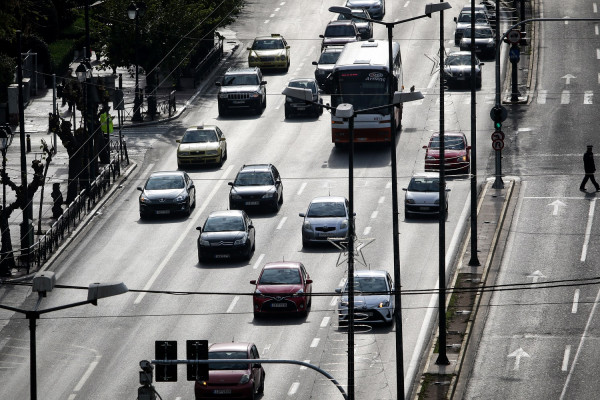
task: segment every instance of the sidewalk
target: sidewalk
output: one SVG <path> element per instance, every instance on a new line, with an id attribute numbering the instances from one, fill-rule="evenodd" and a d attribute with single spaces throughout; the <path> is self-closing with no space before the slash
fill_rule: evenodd
<path id="1" fill-rule="evenodd" d="M 119 127 L 116 110 L 110 101 L 109 106 L 115 128 L 110 141 L 119 140 L 119 128 L 125 139 L 128 128 L 164 123 L 177 118 L 185 111 L 190 102 L 206 87 L 212 83 L 214 73 L 225 60 L 230 57 L 239 45 L 233 42 L 225 42 L 221 59 L 215 68 L 194 88 L 189 84 L 175 91 L 176 107 L 170 118 L 168 113 L 158 113 L 152 121 L 145 113 L 141 122 L 132 122 L 135 75 L 130 74 L 126 68 L 116 68 L 115 85 L 118 89 L 119 74 L 121 74 L 125 105 L 123 126 Z M 67 152 L 60 139 L 57 138 L 56 151 L 49 166 L 42 196 L 42 188 L 38 189 L 33 197 L 33 218 L 34 244 L 56 221 L 52 214 L 53 200 L 51 196 L 53 184 L 58 182 L 64 200 L 67 194 L 68 167 L 69 159 Z M 31 182 L 33 171 L 31 164 L 33 160 L 42 158 L 41 145 L 44 140 L 51 148 L 54 144 L 54 135 L 49 133 L 49 113 L 53 113 L 53 91 L 50 87 L 39 91 L 36 97 L 32 95 L 24 110 L 24 134 L 30 138 L 32 152 L 26 153 L 27 183 Z M 21 161 L 20 126 L 10 125 L 14 136 L 6 155 L 6 169 L 9 176 L 18 186 L 21 182 Z M 22 210 L 16 209 L 9 217 L 9 226 L 13 249 L 16 257 L 20 246 L 20 225 L 23 221 Z M 68 105 L 62 106 L 62 99 L 56 98 L 58 115 L 63 119 L 73 121 Z M 28 276 L 26 268 L 12 268 L 10 277 L 0 277 L 0 281 L 4 279 L 16 279 Z M 6 203 L 10 204 L 16 199 L 15 192 L 8 186 L 6 192 Z M 129 166 L 125 160 L 121 163 L 121 174 L 135 167 L 134 160 L 129 160 Z M 112 70 L 102 71 L 94 68 L 92 76 L 101 76 L 112 75 Z M 167 95 L 175 88 L 161 86 L 158 93 L 160 96 Z M 73 60 L 70 69 L 75 70 L 82 60 Z M 81 112 L 77 111 L 75 125 L 80 126 Z M 118 157 L 118 151 L 111 150 L 111 159 Z M 36 269 L 33 265 L 28 274 L 36 273 Z M 100 62 L 92 61 L 93 68 Z M 144 110 L 148 107 L 144 99 Z M 57 85 L 61 82 L 57 76 Z M 143 80 L 140 74 L 138 81 Z M 96 59 L 92 52 L 92 60 Z M 63 209 L 68 205 L 64 204 Z"/>

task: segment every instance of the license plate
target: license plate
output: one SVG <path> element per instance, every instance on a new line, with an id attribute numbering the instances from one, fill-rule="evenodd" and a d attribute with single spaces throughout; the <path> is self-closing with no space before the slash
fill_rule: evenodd
<path id="1" fill-rule="evenodd" d="M 306 110 L 306 107 L 297 107 L 297 110 L 302 111 Z"/>
<path id="2" fill-rule="evenodd" d="M 158 210 L 157 209 L 156 214 L 169 214 L 170 212 L 170 210 Z"/>
<path id="3" fill-rule="evenodd" d="M 327 237 L 331 236 L 327 233 L 319 233 L 319 235 L 317 236 L 322 237 Z"/>
<path id="4" fill-rule="evenodd" d="M 231 389 L 214 389 L 213 392 L 213 394 L 225 395 L 226 394 L 231 394 Z"/>
<path id="5" fill-rule="evenodd" d="M 234 99 L 233 104 L 243 104 L 246 103 L 242 100 L 235 100 Z"/>
<path id="6" fill-rule="evenodd" d="M 230 258 L 230 255 L 228 254 L 219 254 L 215 255 L 215 258 L 223 259 L 224 258 Z"/>
<path id="7" fill-rule="evenodd" d="M 273 303 L 272 302 L 271 307 L 276 308 L 287 308 L 287 304 L 285 303 Z"/>
<path id="8" fill-rule="evenodd" d="M 427 211 L 431 208 L 427 207 L 420 207 L 419 209 L 423 211 Z"/>
<path id="9" fill-rule="evenodd" d="M 259 201 L 249 201 L 245 202 L 245 205 L 258 205 L 260 204 Z"/>

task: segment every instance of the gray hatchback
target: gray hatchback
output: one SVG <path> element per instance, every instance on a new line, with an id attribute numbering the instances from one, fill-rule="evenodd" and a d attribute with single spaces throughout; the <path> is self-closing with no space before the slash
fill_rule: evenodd
<path id="1" fill-rule="evenodd" d="M 328 196 L 314 198 L 309 205 L 306 213 L 299 213 L 299 216 L 304 218 L 302 226 L 302 240 L 303 246 L 307 246 L 312 243 L 321 243 L 329 241 L 343 241 L 348 239 L 349 202 L 345 197 Z"/>

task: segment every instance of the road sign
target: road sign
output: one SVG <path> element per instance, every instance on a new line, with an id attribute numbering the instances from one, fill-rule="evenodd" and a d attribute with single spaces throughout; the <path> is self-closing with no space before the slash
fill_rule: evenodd
<path id="1" fill-rule="evenodd" d="M 514 29 L 510 31 L 509 31 L 507 35 L 507 38 L 510 43 L 514 44 L 518 44 L 521 38 L 521 33 L 518 29 Z"/>
<path id="2" fill-rule="evenodd" d="M 501 131 L 495 131 L 491 136 L 492 141 L 497 140 L 504 140 L 505 136 L 503 132 Z"/>
<path id="3" fill-rule="evenodd" d="M 492 121 L 496 122 L 496 110 L 500 110 L 498 112 L 499 122 L 502 122 L 506 120 L 507 116 L 507 110 L 504 106 L 500 105 L 499 105 L 497 109 L 496 106 L 492 107 L 491 111 L 490 112 L 490 117 Z"/>
<path id="4" fill-rule="evenodd" d="M 155 356 L 156 360 L 177 360 L 177 341 L 166 341 L 162 340 L 160 341 L 155 341 Z M 177 382 L 177 364 L 172 365 L 157 365 L 155 377 L 157 382 Z"/>
<path id="5" fill-rule="evenodd" d="M 208 340 L 186 340 L 186 356 L 187 360 L 208 360 Z M 187 381 L 206 381 L 209 377 L 209 364 L 187 364 Z"/>
<path id="6" fill-rule="evenodd" d="M 496 139 L 492 141 L 492 148 L 497 151 L 498 151 L 502 150 L 504 146 L 504 141 L 502 140 Z"/>
<path id="7" fill-rule="evenodd" d="M 514 45 L 510 47 L 509 54 L 509 60 L 512 62 L 519 62 L 520 58 L 520 51 L 518 46 Z"/>

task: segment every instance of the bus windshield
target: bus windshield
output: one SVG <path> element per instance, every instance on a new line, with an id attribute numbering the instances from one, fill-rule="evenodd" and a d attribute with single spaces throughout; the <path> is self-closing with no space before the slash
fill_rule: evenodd
<path id="1" fill-rule="evenodd" d="M 362 70 L 346 71 L 342 70 L 337 72 L 335 79 L 335 89 L 332 95 L 332 104 L 335 108 L 338 104 L 345 103 L 352 104 L 356 111 L 368 108 L 376 107 L 385 105 L 389 103 L 388 94 L 388 90 L 389 84 L 386 78 L 387 73 L 383 71 L 376 71 Z M 373 112 L 385 115 L 389 114 L 389 109 L 386 108 Z"/>

